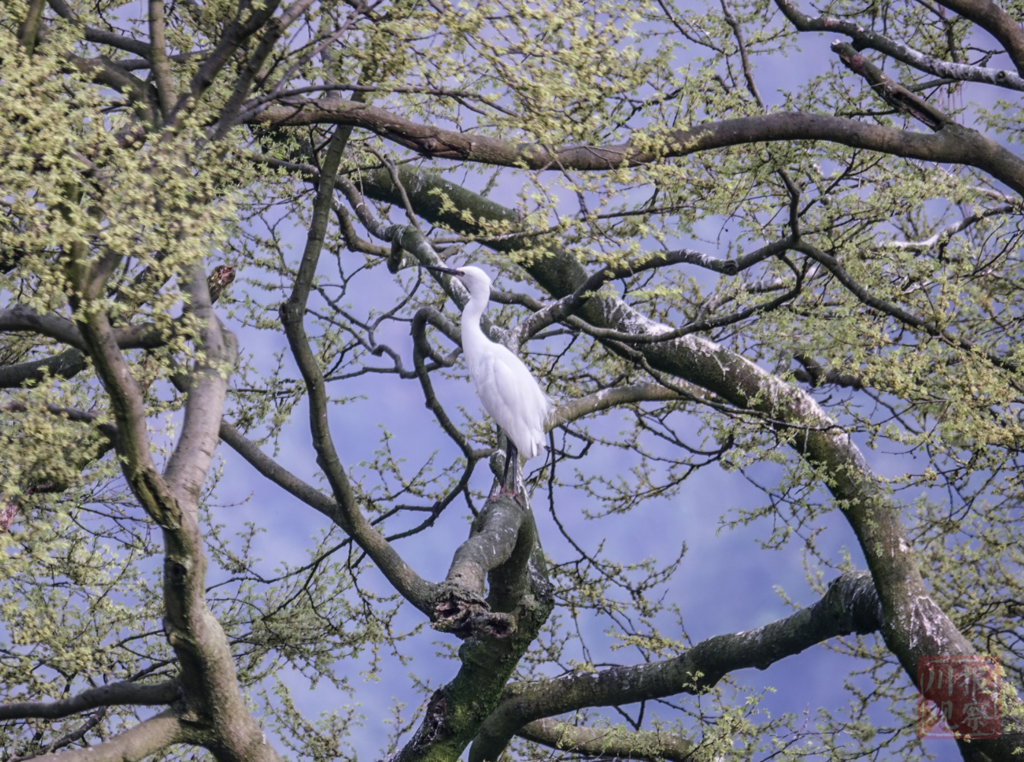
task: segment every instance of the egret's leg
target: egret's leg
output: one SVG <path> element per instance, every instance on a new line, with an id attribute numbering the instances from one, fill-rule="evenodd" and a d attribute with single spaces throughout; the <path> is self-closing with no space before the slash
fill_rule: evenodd
<path id="1" fill-rule="evenodd" d="M 515 481 L 516 465 L 512 465 L 513 483 L 511 493 L 508 492 L 506 487 L 510 464 L 516 463 L 517 455 L 517 450 L 511 438 L 507 437 L 507 442 L 506 455 L 501 484 L 501 494 L 516 494 L 516 486 Z"/>
<path id="2" fill-rule="evenodd" d="M 518 489 L 516 481 L 518 470 L 518 450 L 513 443 L 510 449 L 511 454 L 509 460 L 505 461 L 511 463 L 512 475 L 512 489 L 511 493 L 514 498 L 517 495 Z"/>

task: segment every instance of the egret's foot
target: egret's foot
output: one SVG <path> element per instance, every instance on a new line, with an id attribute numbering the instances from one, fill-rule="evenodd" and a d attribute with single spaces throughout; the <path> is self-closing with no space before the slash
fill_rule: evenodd
<path id="1" fill-rule="evenodd" d="M 519 498 L 518 491 L 516 490 L 509 491 L 511 490 L 502 489 L 496 494 L 492 496 L 493 498 L 504 497 L 511 497 L 520 507 L 525 509 L 525 506 Z"/>

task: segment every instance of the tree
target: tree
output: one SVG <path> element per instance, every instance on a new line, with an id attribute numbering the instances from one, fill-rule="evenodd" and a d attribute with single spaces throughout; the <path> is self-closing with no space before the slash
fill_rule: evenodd
<path id="1" fill-rule="evenodd" d="M 1021 278 L 1018 261 L 1024 182 L 1017 103 L 996 98 L 1024 89 L 1021 7 L 967 1 L 811 5 L 789 0 L 724 0 L 712 5 L 362 2 L 106 3 L 8 0 L 0 25 L 3 208 L 0 242 L 4 476 L 0 738 L 6 759 L 123 760 L 208 753 L 218 760 L 326 759 L 346 755 L 358 710 L 335 707 L 319 721 L 302 715 L 277 671 L 285 667 L 359 697 L 372 689 L 335 675 L 335 665 L 358 663 L 373 676 L 435 628 L 451 646 L 445 680 L 412 715 L 397 711 L 390 752 L 400 760 L 578 755 L 654 759 L 922 754 L 913 717 L 927 659 L 988 657 L 1004 669 L 1000 736 L 957 738 L 964 759 L 1009 759 L 1020 744 L 1021 627 Z M 725 523 L 770 525 L 764 553 L 791 543 L 804 548 L 819 601 L 763 628 L 691 643 L 659 598 L 679 570 L 678 558 L 633 565 L 574 540 L 580 523 L 560 523 L 568 550 L 549 558 L 534 517 L 544 501 L 556 519 L 587 508 L 597 525 L 682 495 L 700 468 L 763 483 L 763 505 L 726 514 Z M 501 273 L 487 332 L 520 352 L 557 402 L 548 461 L 529 463 L 523 503 L 479 494 L 483 466 L 500 473 L 500 436 L 474 409 L 458 357 L 457 311 L 467 295 L 446 277 L 429 280 L 416 265 L 475 261 Z M 792 718 L 762 720 L 724 687 L 738 669 L 767 666 L 822 642 L 850 656 L 870 689 L 851 687 L 847 712 L 824 715 L 812 731 Z M 259 522 L 231 537 L 216 498 L 225 446 L 242 459 L 223 461 L 282 489 L 330 524 L 302 559 L 254 559 Z M 437 424 L 348 442 L 355 394 L 384 405 L 397 388 L 416 391 Z M 407 558 L 439 543 L 438 527 L 467 508 L 473 521 L 441 582 L 420 577 Z M 843 520 L 853 531 L 864 566 L 816 547 L 819 528 Z M 622 646 L 614 666 L 590 658 L 575 638 L 600 624 Z M 317 462 L 307 475 L 291 451 L 289 423 L 301 421 Z M 611 447 L 631 470 L 588 471 L 588 459 Z M 898 453 L 891 476 L 875 474 L 864 449 Z M 404 462 L 399 442 L 424 442 L 433 455 Z M 658 704 L 660 718 L 599 710 Z M 878 728 L 871 711 L 889 701 L 893 727 Z"/>

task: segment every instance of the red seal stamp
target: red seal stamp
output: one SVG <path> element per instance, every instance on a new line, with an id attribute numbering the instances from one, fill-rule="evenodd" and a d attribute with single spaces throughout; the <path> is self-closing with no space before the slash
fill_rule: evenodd
<path id="1" fill-rule="evenodd" d="M 993 660 L 978 655 L 922 657 L 918 663 L 918 691 L 917 731 L 920 737 L 949 738 L 992 739 L 999 738 L 1001 726 L 1000 701 L 1000 686 L 1001 666 Z"/>

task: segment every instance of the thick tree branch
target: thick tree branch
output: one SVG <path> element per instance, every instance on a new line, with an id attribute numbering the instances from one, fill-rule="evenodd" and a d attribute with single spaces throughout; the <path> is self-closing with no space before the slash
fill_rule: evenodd
<path id="1" fill-rule="evenodd" d="M 508 497 L 490 499 L 473 523 L 470 536 L 456 551 L 445 581 L 439 589 L 434 612 L 434 628 L 464 638 L 482 635 L 499 638 L 508 637 L 516 628 L 515 618 L 506 612 L 516 603 L 511 599 L 504 602 L 503 608 L 493 613 L 490 604 L 484 600 L 485 580 L 508 563 L 521 543 L 520 535 L 526 516 L 525 511 Z M 511 587 L 522 587 L 516 580 L 525 572 L 524 568 L 517 568 L 512 575 Z M 505 585 L 509 584 L 507 569 L 503 575 Z M 528 530 L 527 537 L 532 538 L 533 534 Z"/>
<path id="2" fill-rule="evenodd" d="M 17 304 L 12 307 L 0 311 L 0 332 L 29 332 L 44 336 L 81 350 L 85 346 L 80 332 L 73 321 L 51 314 L 40 314 L 25 305 Z"/>
<path id="3" fill-rule="evenodd" d="M 235 665 L 225 633 L 207 605 L 205 594 L 206 559 L 198 519 L 198 495 L 205 473 L 196 472 L 211 457 L 223 406 L 223 392 L 234 355 L 233 339 L 222 334 L 210 309 L 208 289 L 200 266 L 193 267 L 186 289 L 191 291 L 200 325 L 196 347 L 204 358 L 198 367 L 199 379 L 196 388 L 210 397 L 189 396 L 184 438 L 177 448 L 198 447 L 200 451 L 171 456 L 168 481 L 158 470 L 152 458 L 143 393 L 117 343 L 102 294 L 120 256 L 108 250 L 96 261 L 87 260 L 83 244 L 72 243 L 67 268 L 74 292 L 71 298 L 85 346 L 107 394 L 118 431 L 121 469 L 132 491 L 146 512 L 162 529 L 165 548 L 163 584 L 165 634 L 179 661 L 182 698 L 193 730 L 206 746 L 225 762 L 276 762 L 280 760 L 251 716 L 240 693 Z M 150 735 L 129 731 L 118 738 L 149 740 Z M 112 740 L 107 748 L 124 759 L 128 753 Z M 177 715 L 165 715 L 167 720 L 177 722 Z M 143 756 L 155 750 L 146 746 Z"/>
<path id="4" fill-rule="evenodd" d="M 514 550 L 524 517 L 524 511 L 510 499 L 492 499 L 473 523 L 470 536 L 456 551 L 445 582 L 483 594 L 487 574 L 507 561 Z"/>
<path id="5" fill-rule="evenodd" d="M 280 126 L 330 123 L 360 127 L 430 157 L 539 170 L 607 170 L 626 165 L 639 165 L 721 148 L 767 142 L 803 140 L 832 142 L 864 150 L 933 162 L 964 164 L 984 171 L 1024 194 L 1024 160 L 976 131 L 947 121 L 937 133 L 929 135 L 875 125 L 835 116 L 790 112 L 782 112 L 710 123 L 670 133 L 658 151 L 635 148 L 627 144 L 599 146 L 571 146 L 555 149 L 535 145 L 514 143 L 487 136 L 461 133 L 423 125 L 376 107 L 341 99 L 308 100 L 288 99 L 255 115 L 251 123 Z"/>
<path id="6" fill-rule="evenodd" d="M 146 512 L 164 529 L 175 531 L 180 527 L 181 517 L 178 502 L 158 472 L 150 452 L 144 402 L 141 391 L 117 345 L 113 330 L 105 313 L 99 310 L 87 309 L 85 320 L 80 323 L 82 334 L 97 373 L 107 392 L 119 434 L 119 451 L 125 476 Z"/>
<path id="7" fill-rule="evenodd" d="M 192 370 L 185 409 L 185 417 L 181 434 L 165 469 L 164 478 L 171 489 L 188 496 L 189 503 L 197 503 L 215 451 L 227 388 L 227 382 L 237 358 L 237 341 L 232 333 L 223 328 L 213 309 L 206 277 L 202 267 L 196 265 L 184 286 L 189 298 L 190 310 L 199 321 L 197 345 L 201 359 Z"/>
<path id="8" fill-rule="evenodd" d="M 553 594 L 533 517 L 506 497 L 489 501 L 488 510 L 498 511 L 497 526 L 507 525 L 513 511 L 520 513 L 521 521 L 511 553 L 505 561 L 492 569 L 489 575 L 490 592 L 485 606 L 460 586 L 443 586 L 439 597 L 440 611 L 445 614 L 445 603 L 452 602 L 451 616 L 445 623 L 455 625 L 459 634 L 470 635 L 459 650 L 461 667 L 453 680 L 435 693 L 428 702 L 422 723 L 413 737 L 397 755 L 395 762 L 413 762 L 457 759 L 497 704 L 514 669 L 536 637 L 553 606 Z"/>
<path id="9" fill-rule="evenodd" d="M 89 689 L 73 697 L 47 702 L 23 702 L 4 705 L 0 705 L 0 720 L 28 718 L 55 719 L 66 717 L 100 707 L 122 705 L 167 705 L 178 699 L 180 687 L 176 679 L 157 684 L 144 684 L 129 682 L 120 682 Z"/>
<path id="10" fill-rule="evenodd" d="M 834 637 L 875 631 L 881 627 L 881 608 L 869 574 L 859 573 L 841 576 L 832 582 L 824 597 L 812 606 L 788 617 L 752 631 L 716 636 L 698 644 L 682 655 L 670 660 L 628 667 L 617 667 L 596 672 L 574 673 L 556 679 L 525 684 L 510 689 L 482 728 L 471 750 L 470 762 L 498 759 L 511 737 L 531 722 L 587 707 L 620 705 L 685 693 L 697 694 L 710 688 L 726 675 L 745 668 L 765 669 L 780 660 Z"/>
<path id="11" fill-rule="evenodd" d="M 161 111 L 165 118 L 169 115 L 176 101 L 176 95 L 168 57 L 163 0 L 148 0 L 148 14 L 150 37 L 150 58 L 152 66 L 151 70 L 156 87 Z"/>
<path id="12" fill-rule="evenodd" d="M 0 311 L 0 332 L 23 333 L 33 333 L 50 338 L 82 351 L 86 346 L 81 332 L 75 322 L 52 314 L 41 314 L 24 305 L 18 304 Z M 142 324 L 112 329 L 112 339 L 120 349 L 153 349 L 164 345 L 177 334 L 176 328 L 162 327 L 151 324 Z"/>
<path id="13" fill-rule="evenodd" d="M 28 56 L 32 56 L 38 40 L 39 31 L 42 19 L 42 13 L 47 0 L 31 0 L 26 10 L 26 15 L 21 20 L 18 26 L 18 41 Z"/>
<path id="14" fill-rule="evenodd" d="M 91 81 L 97 84 L 101 84 L 126 95 L 131 99 L 141 117 L 147 122 L 152 123 L 152 113 L 147 95 L 148 91 L 146 83 L 135 77 L 115 63 L 104 57 L 96 58 L 88 58 L 76 56 L 68 56 L 68 61 Z"/>

